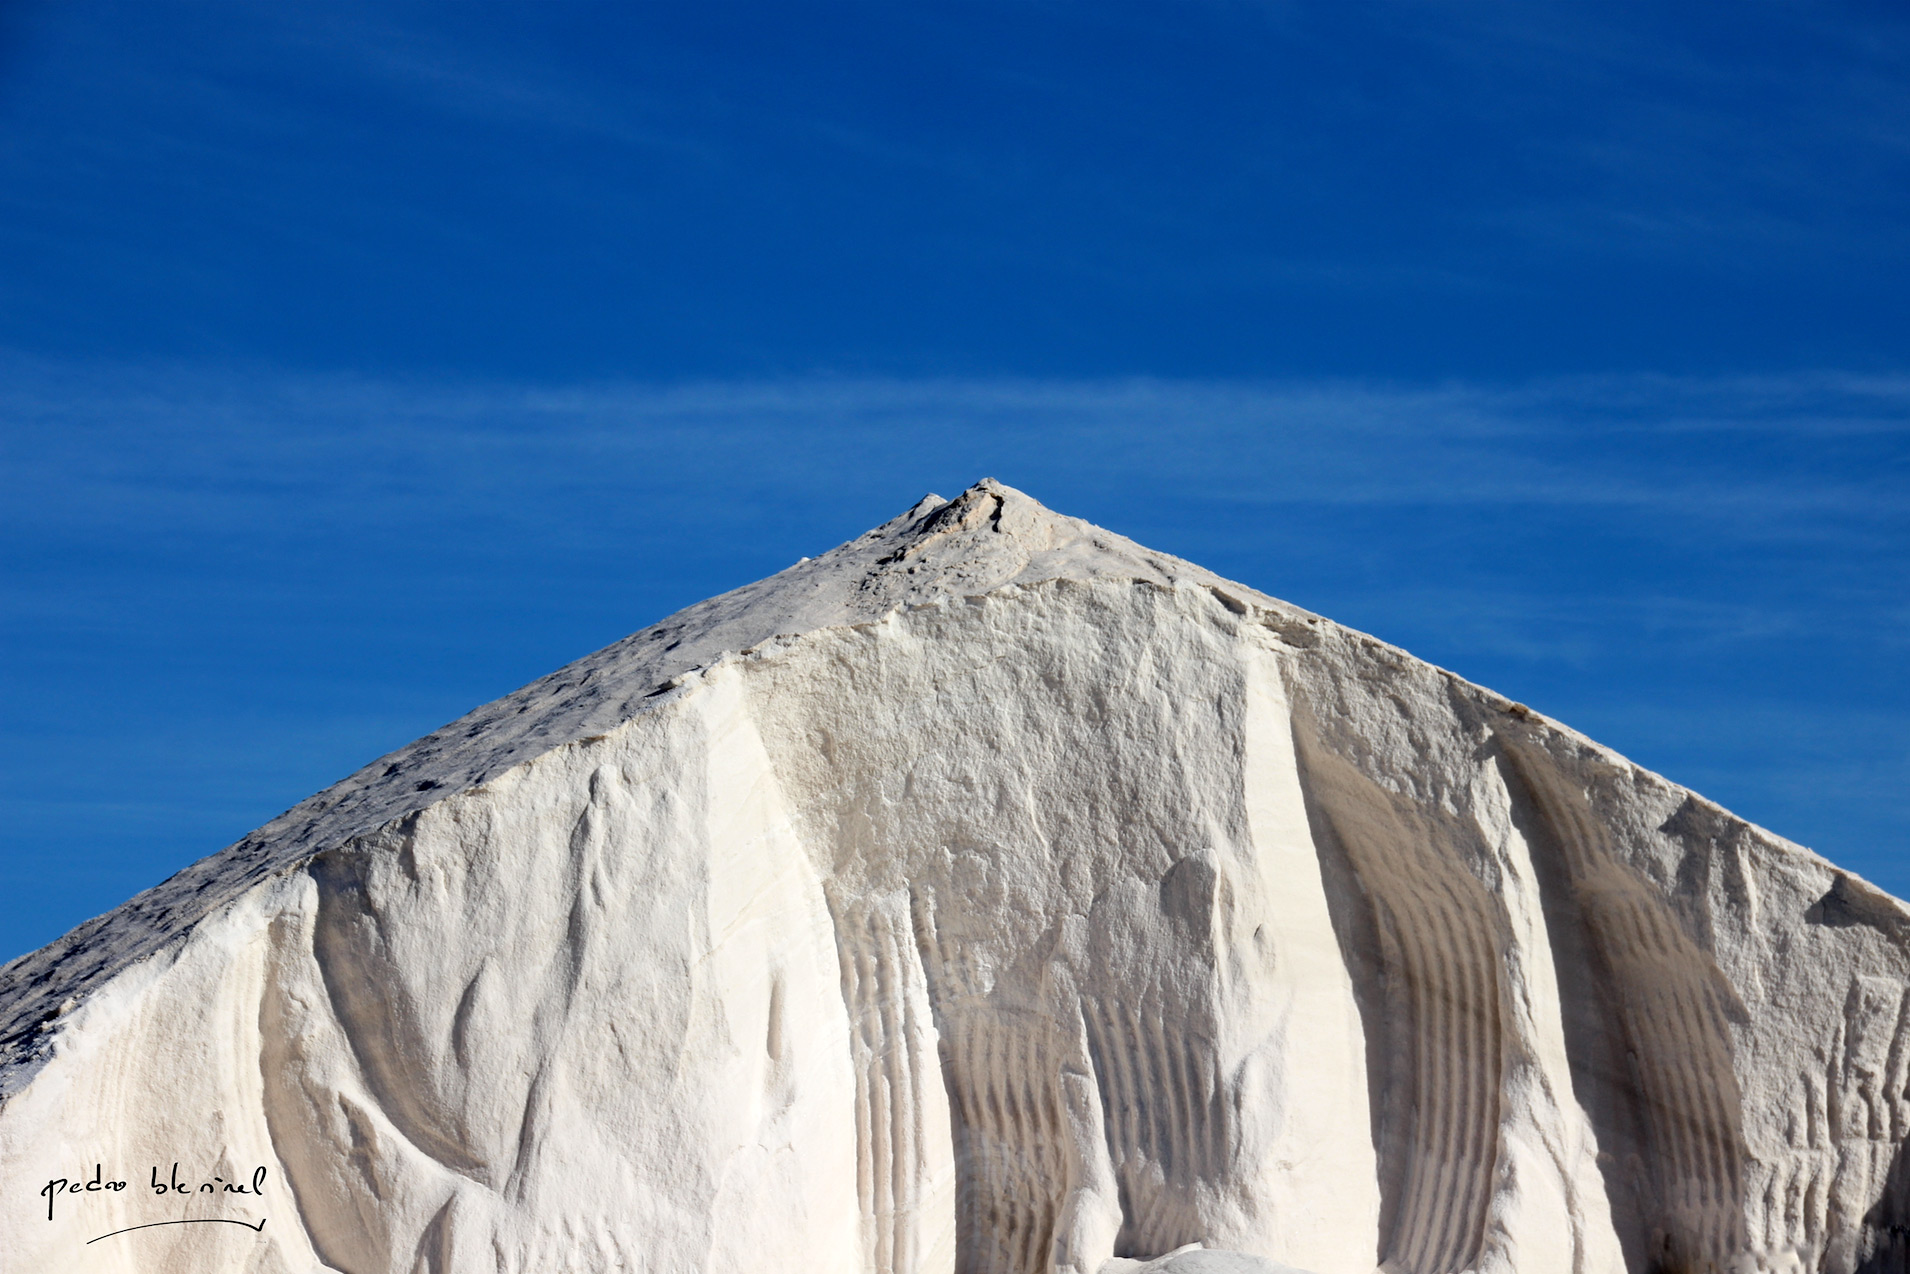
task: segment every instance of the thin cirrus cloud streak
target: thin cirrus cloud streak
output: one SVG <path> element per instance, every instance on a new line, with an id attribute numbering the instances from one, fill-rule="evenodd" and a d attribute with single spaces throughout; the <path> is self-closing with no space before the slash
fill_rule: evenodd
<path id="1" fill-rule="evenodd" d="M 1143 472 L 1184 498 L 1242 504 L 1463 504 L 1486 501 L 1628 508 L 1705 521 L 1751 538 L 1858 539 L 1902 529 L 1902 443 L 1910 434 L 1910 379 L 1829 375 L 1717 378 L 1646 376 L 1571 378 L 1512 387 L 1130 381 L 815 379 L 683 386 L 473 387 L 344 378 L 256 375 L 212 383 L 170 370 L 19 364 L 0 393 L 0 411 L 30 427 L 8 431 L 17 500 L 53 499 L 50 516 L 132 517 L 169 506 L 182 513 L 209 494 L 268 504 L 279 492 L 324 488 L 371 500 L 354 518 L 433 487 L 453 499 L 487 488 L 623 486 L 657 463 L 677 474 L 842 482 L 838 448 L 855 447 L 898 468 L 940 469 L 982 449 L 1024 457 L 1042 470 L 1063 454 L 1077 479 L 1124 479 Z M 719 493 L 665 481 L 701 502 Z M 90 491 L 102 501 L 83 513 L 73 499 Z M 1733 444 L 1748 443 L 1761 455 L 1741 462 Z M 320 505 L 288 516 L 326 516 Z M 1675 449 L 1678 472 L 1659 462 Z"/>
<path id="2" fill-rule="evenodd" d="M 375 84 L 430 112 L 557 133 L 591 137 L 636 150 L 668 151 L 715 164 L 719 154 L 685 129 L 666 126 L 674 111 L 661 99 L 648 99 L 635 87 L 580 84 L 575 73 L 540 63 L 517 49 L 512 57 L 489 56 L 396 23 L 389 14 L 359 11 L 349 16 L 275 10 L 263 16 L 281 41 L 322 52 L 347 79 Z"/>

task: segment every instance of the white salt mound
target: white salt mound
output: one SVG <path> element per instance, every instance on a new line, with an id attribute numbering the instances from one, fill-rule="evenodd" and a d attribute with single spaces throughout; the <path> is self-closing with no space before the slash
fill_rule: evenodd
<path id="1" fill-rule="evenodd" d="M 381 759 L 221 852 L 0 972 L 0 1270 L 161 1272 L 630 1270 L 1181 1274 L 1689 1271 L 1903 1271 L 1910 1259 L 1910 912 L 1863 881 L 1520 706 L 1379 642 L 983 483 L 949 503 L 934 497 L 839 549 L 671 617 Z"/>

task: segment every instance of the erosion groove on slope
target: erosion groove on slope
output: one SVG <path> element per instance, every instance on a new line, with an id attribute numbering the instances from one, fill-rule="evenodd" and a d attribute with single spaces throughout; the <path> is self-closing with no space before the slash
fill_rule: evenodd
<path id="1" fill-rule="evenodd" d="M 1455 859 L 1451 839 L 1347 763 L 1303 746 L 1311 802 L 1323 823 L 1320 839 L 1344 854 L 1353 880 L 1370 900 L 1371 973 L 1381 985 L 1367 987 L 1367 996 L 1381 1007 L 1369 1016 L 1369 1043 L 1389 1059 L 1385 1087 L 1400 1098 L 1386 1113 L 1380 1176 L 1394 1191 L 1382 1244 L 1387 1258 L 1403 1269 L 1445 1272 L 1472 1268 L 1480 1250 L 1498 1153 L 1504 1071 L 1497 928 L 1492 901 L 1483 884 Z M 1341 926 L 1358 923 L 1348 914 Z"/>
<path id="2" fill-rule="evenodd" d="M 983 483 L 952 503 L 932 499 L 832 553 L 668 619 L 389 756 L 124 908 L 0 970 L 0 1187 L 21 1198 L 84 1161 L 269 1171 L 264 1231 L 185 1226 L 91 1259 L 121 1271 L 540 1271 L 565 1267 L 761 1271 L 797 1251 L 816 1268 L 906 1274 L 1102 1274 L 1196 1243 L 1325 1274 L 1799 1270 L 1877 1274 L 1910 1266 L 1910 913 L 1857 879 L 1528 711 L 1393 649 Z M 0 1231 L 0 1267 L 63 1271 L 93 1234 L 153 1219 L 131 1191 Z"/>
<path id="3" fill-rule="evenodd" d="M 1191 1228 L 1187 1195 L 1223 1174 L 1227 1144 L 1226 1082 L 1217 1072 L 1217 1060 L 1201 1041 L 1183 1038 L 1159 1010 L 1104 1003 L 1086 1005 L 1089 1041 L 1101 1087 L 1108 1148 L 1116 1169 L 1123 1226 L 1116 1250 L 1125 1253 L 1170 1251 Z"/>
<path id="4" fill-rule="evenodd" d="M 1606 833 L 1579 792 L 1569 789 L 1543 757 L 1534 757 L 1515 744 L 1506 751 L 1512 769 L 1522 781 L 1592 957 L 1591 976 L 1580 987 L 1599 1014 L 1590 1022 L 1579 1018 L 1582 1098 L 1625 1170 L 1607 1178 L 1612 1197 L 1626 1200 L 1632 1214 L 1622 1233 L 1642 1259 L 1670 1269 L 1722 1262 L 1745 1246 L 1741 1110 L 1724 1001 L 1730 989 L 1710 959 L 1687 936 L 1665 900 L 1614 860 Z"/>
<path id="5" fill-rule="evenodd" d="M 948 1176 L 951 1152 L 948 1104 L 928 991 L 906 902 L 884 899 L 889 905 L 858 907 L 849 899 L 832 906 L 842 977 L 843 996 L 854 1031 L 858 1165 L 857 1193 L 865 1223 L 864 1244 L 879 1269 L 911 1272 L 944 1266 L 954 1236 Z"/>

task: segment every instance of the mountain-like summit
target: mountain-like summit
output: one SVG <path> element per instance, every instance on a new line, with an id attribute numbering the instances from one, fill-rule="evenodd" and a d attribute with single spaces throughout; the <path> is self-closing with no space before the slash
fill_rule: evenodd
<path id="1" fill-rule="evenodd" d="M 1276 1260 L 1315 1271 L 1899 1270 L 1910 1260 L 1910 912 L 1869 885 L 1528 710 L 1384 644 L 983 482 L 949 502 L 933 497 L 834 551 L 674 615 L 382 758 L 228 848 L 0 971 L 0 1185 L 44 1208 L 0 1229 L 0 1266 L 10 1270 L 560 1270 L 1140 1271 L 1265 1270 Z"/>

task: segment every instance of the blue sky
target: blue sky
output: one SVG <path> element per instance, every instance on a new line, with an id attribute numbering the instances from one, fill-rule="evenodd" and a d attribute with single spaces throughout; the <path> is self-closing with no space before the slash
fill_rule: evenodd
<path id="1" fill-rule="evenodd" d="M 1910 14 L 1887 4 L 1565 5 L 1350 3 L 309 6 L 0 2 L 0 959 L 52 939 L 390 748 L 675 608 L 815 554 L 936 491 L 993 475 L 1050 503 L 1376 634 L 1532 705 L 1889 887 L 1910 894 Z"/>

